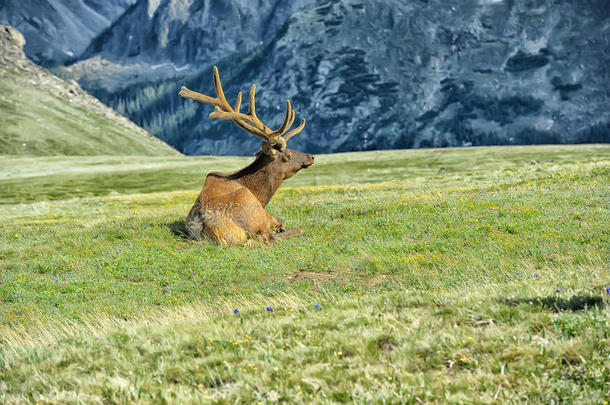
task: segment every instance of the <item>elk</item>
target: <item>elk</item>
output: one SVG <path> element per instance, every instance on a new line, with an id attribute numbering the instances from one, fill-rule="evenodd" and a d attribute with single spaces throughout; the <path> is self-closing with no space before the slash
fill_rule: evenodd
<path id="1" fill-rule="evenodd" d="M 219 76 L 217 67 L 214 67 L 213 77 L 216 94 L 215 98 L 190 90 L 183 86 L 179 92 L 179 96 L 208 104 L 215 107 L 209 118 L 231 120 L 241 129 L 262 139 L 261 148 L 257 153 L 254 161 L 246 167 L 231 174 L 212 172 L 207 175 L 202 190 L 188 214 L 185 223 L 188 236 L 193 239 L 200 239 L 204 236 L 222 245 L 239 245 L 254 239 L 261 239 L 266 242 L 270 242 L 304 234 L 302 229 L 284 229 L 282 220 L 269 214 L 264 209 L 282 182 L 296 174 L 301 169 L 310 167 L 314 162 L 314 157 L 310 154 L 297 151 L 286 148 L 287 141 L 302 131 L 305 125 L 305 117 L 298 127 L 289 132 L 295 120 L 295 113 L 288 99 L 285 118 L 279 129 L 273 131 L 260 121 L 255 112 L 255 95 L 256 85 L 252 85 L 249 97 L 249 111 L 245 114 L 240 111 L 242 92 L 238 94 L 234 109 L 226 100 Z"/>

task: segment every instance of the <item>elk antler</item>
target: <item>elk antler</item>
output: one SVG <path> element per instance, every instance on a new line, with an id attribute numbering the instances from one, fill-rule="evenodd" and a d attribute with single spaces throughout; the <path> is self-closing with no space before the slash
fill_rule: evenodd
<path id="1" fill-rule="evenodd" d="M 240 108 L 243 93 L 239 92 L 235 106 L 233 109 L 225 98 L 218 72 L 218 68 L 214 65 L 214 85 L 217 97 L 213 98 L 203 94 L 195 92 L 183 86 L 179 92 L 179 96 L 212 105 L 216 108 L 209 116 L 212 118 L 231 120 L 241 128 L 249 133 L 262 139 L 269 147 L 262 147 L 263 151 L 271 154 L 275 153 L 273 146 L 279 145 L 279 148 L 282 152 L 286 147 L 286 142 L 292 137 L 296 135 L 303 130 L 306 121 L 303 117 L 301 124 L 296 128 L 286 134 L 295 121 L 295 111 L 291 107 L 290 101 L 287 99 L 287 109 L 285 119 L 279 129 L 273 131 L 260 121 L 255 112 L 255 98 L 256 84 L 252 85 L 249 96 L 249 110 L 247 114 L 241 113 Z"/>

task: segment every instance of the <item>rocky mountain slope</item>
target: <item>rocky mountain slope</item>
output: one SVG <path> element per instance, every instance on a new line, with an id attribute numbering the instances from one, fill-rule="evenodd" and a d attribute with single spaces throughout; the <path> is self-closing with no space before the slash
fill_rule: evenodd
<path id="1" fill-rule="evenodd" d="M 74 81 L 69 82 L 55 76 L 26 58 L 23 52 L 25 40 L 22 34 L 14 28 L 0 25 L 0 155 L 150 155 L 177 155 L 175 150 L 88 94 Z"/>
<path id="2" fill-rule="evenodd" d="M 54 66 L 76 57 L 84 51 L 93 39 L 116 20 L 131 5 L 137 0 L 0 0 L 0 24 L 4 24 L 14 26 L 24 34 L 27 39 L 25 51 L 28 56 L 37 63 L 46 66 Z"/>
<path id="3" fill-rule="evenodd" d="M 610 8 L 604 0 L 553 1 L 505 0 L 339 0 L 251 1 L 216 2 L 209 0 L 140 0 L 91 44 L 79 61 L 66 72 L 99 98 L 187 154 L 252 153 L 258 143 L 227 123 L 207 119 L 211 107 L 180 99 L 175 95 L 182 84 L 211 95 L 211 67 L 218 64 L 227 94 L 233 99 L 239 89 L 246 91 L 253 81 L 258 85 L 257 111 L 272 127 L 282 123 L 284 99 L 289 97 L 298 113 L 308 118 L 307 129 L 290 144 L 314 152 L 327 152 L 389 148 L 504 144 L 610 142 L 610 51 Z"/>

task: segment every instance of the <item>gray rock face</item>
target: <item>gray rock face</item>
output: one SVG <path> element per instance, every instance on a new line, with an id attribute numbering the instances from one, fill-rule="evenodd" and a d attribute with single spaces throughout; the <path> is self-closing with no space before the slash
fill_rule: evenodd
<path id="1" fill-rule="evenodd" d="M 221 59 L 235 53 L 248 54 L 272 37 L 282 25 L 296 10 L 295 4 L 301 5 L 306 2 L 289 2 L 278 0 L 239 0 L 227 1 L 205 0 L 151 0 L 138 2 L 137 6 L 126 12 L 112 28 L 95 39 L 80 59 L 85 59 L 97 56 L 124 65 L 131 65 L 137 63 L 149 63 L 153 65 L 170 63 L 178 67 L 198 63 L 208 64 L 212 61 Z"/>
<path id="2" fill-rule="evenodd" d="M 25 55 L 23 49 L 25 45 L 25 39 L 22 33 L 13 27 L 9 26 L 0 25 L 0 68 L 16 70 L 28 71 L 28 69 L 39 70 L 43 70 L 31 62 Z"/>
<path id="3" fill-rule="evenodd" d="M 27 39 L 26 54 L 37 63 L 46 66 L 55 66 L 68 60 L 75 58 L 83 52 L 93 39 L 105 29 L 131 5 L 137 0 L 0 0 L 0 24 L 12 25 L 21 31 Z"/>
<path id="4" fill-rule="evenodd" d="M 7 44 L 2 48 L 16 48 L 15 51 L 21 53 L 26 43 L 25 36 L 24 38 L 23 34 L 13 27 L 9 26 L 1 26 L 0 32 L 1 42 Z"/>
<path id="5" fill-rule="evenodd" d="M 298 114 L 308 118 L 306 130 L 291 141 L 291 146 L 312 152 L 330 152 L 368 149 L 503 144 L 610 142 L 610 8 L 605 0 L 544 1 L 510 0 L 398 0 L 270 1 L 152 0 L 140 1 L 91 44 L 81 61 L 68 70 L 86 89 L 182 151 L 191 154 L 242 154 L 256 151 L 258 142 L 229 123 L 207 119 L 211 107 L 176 97 L 181 84 L 213 96 L 211 67 L 218 64 L 228 98 L 233 99 L 239 90 L 247 91 L 252 82 L 257 83 L 257 112 L 272 127 L 281 124 L 285 99 L 290 98 Z M 113 74 L 99 67 L 106 64 L 114 66 Z"/>

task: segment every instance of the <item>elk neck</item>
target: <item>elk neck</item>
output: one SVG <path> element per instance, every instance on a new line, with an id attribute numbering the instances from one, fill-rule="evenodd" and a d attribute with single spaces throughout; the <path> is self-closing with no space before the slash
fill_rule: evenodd
<path id="1" fill-rule="evenodd" d="M 259 154 L 255 160 L 248 166 L 231 175 L 231 179 L 238 181 L 252 192 L 261 203 L 263 207 L 265 207 L 281 184 L 284 178 L 282 170 L 274 170 L 274 166 L 270 157 L 264 154 Z"/>

